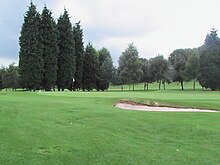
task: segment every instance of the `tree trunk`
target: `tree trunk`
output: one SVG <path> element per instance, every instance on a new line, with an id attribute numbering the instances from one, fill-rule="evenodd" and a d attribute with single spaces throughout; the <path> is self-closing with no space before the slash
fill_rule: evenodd
<path id="1" fill-rule="evenodd" d="M 164 91 L 166 89 L 166 85 L 164 81 L 163 86 L 164 84 Z"/>
<path id="2" fill-rule="evenodd" d="M 133 92 L 134 90 L 134 82 L 133 84 Z"/>
<path id="3" fill-rule="evenodd" d="M 193 84 L 193 90 L 195 90 L 196 79 L 194 79 Z"/>
<path id="4" fill-rule="evenodd" d="M 184 90 L 183 83 L 183 81 L 181 81 L 181 89 Z"/>
<path id="5" fill-rule="evenodd" d="M 147 81 L 147 91 L 149 89 L 148 86 L 149 85 Z"/>
<path id="6" fill-rule="evenodd" d="M 159 91 L 161 88 L 161 79 L 159 82 Z"/>
<path id="7" fill-rule="evenodd" d="M 130 90 L 130 81 L 129 83 L 129 92 Z"/>
<path id="8" fill-rule="evenodd" d="M 123 92 L 123 86 L 122 84 L 121 89 Z"/>
<path id="9" fill-rule="evenodd" d="M 144 84 L 144 91 L 146 91 L 146 81 Z"/>

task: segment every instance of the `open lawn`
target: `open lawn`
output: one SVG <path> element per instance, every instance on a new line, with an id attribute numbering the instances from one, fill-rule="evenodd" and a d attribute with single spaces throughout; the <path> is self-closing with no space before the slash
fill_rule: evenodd
<path id="1" fill-rule="evenodd" d="M 169 83 L 165 83 L 165 89 L 181 89 L 181 85 L 178 83 L 172 82 L 174 83 L 167 84 Z M 152 83 L 149 83 L 149 90 L 158 90 L 159 84 L 156 82 Z M 193 82 L 184 82 L 184 89 L 191 90 L 193 89 Z M 136 90 L 143 90 L 144 88 L 144 83 L 139 83 L 134 85 L 135 89 Z M 112 85 L 111 87 L 110 85 L 110 90 L 121 90 L 122 88 L 122 85 Z M 196 90 L 201 90 L 202 88 L 197 81 L 196 86 Z M 129 85 L 127 84 L 125 85 L 123 85 L 123 89 L 125 90 L 129 90 Z M 162 91 L 164 89 L 164 85 L 162 84 L 161 83 L 161 87 Z M 131 83 L 130 88 L 131 91 L 133 89 L 133 85 Z"/>
<path id="2" fill-rule="evenodd" d="M 141 102 L 155 101 L 161 104 L 166 104 L 174 106 L 192 107 L 212 109 L 220 110 L 220 92 L 215 92 L 199 90 L 197 91 L 187 90 L 183 91 L 179 90 L 167 90 L 133 91 L 135 92 L 125 91 L 111 90 L 108 92 L 22 92 L 0 92 L 0 164 L 5 165 L 33 165 L 46 164 L 44 165 L 65 164 L 110 164 L 114 165 L 143 164 L 189 164 L 196 165 L 204 164 L 211 165 L 220 164 L 220 113 L 174 113 L 152 112 L 127 111 L 118 109 L 113 106 L 118 100 L 125 99 Z"/>

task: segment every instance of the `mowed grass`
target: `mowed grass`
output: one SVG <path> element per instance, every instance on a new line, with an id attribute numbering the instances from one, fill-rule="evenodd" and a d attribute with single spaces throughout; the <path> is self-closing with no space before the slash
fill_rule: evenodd
<path id="1" fill-rule="evenodd" d="M 169 89 L 169 90 L 172 89 L 176 90 L 177 89 L 181 89 L 181 85 L 178 83 L 174 82 L 172 83 L 165 83 L 165 89 Z M 159 86 L 160 85 L 156 82 L 152 83 L 149 83 L 149 90 L 158 90 Z M 193 82 L 184 82 L 184 89 L 188 90 L 192 90 L 193 88 Z M 138 83 L 134 85 L 135 91 L 136 90 L 143 90 L 144 88 L 144 83 Z M 122 85 L 111 85 L 110 88 L 110 90 L 121 90 L 122 88 Z M 196 82 L 196 90 L 200 90 L 203 88 L 198 84 L 200 83 Z M 123 85 L 123 89 L 125 90 L 129 90 L 129 86 L 128 84 L 124 84 L 126 85 Z M 163 90 L 164 89 L 164 85 L 162 83 L 161 85 L 161 90 Z M 130 86 L 130 90 L 133 90 L 133 86 L 131 83 Z"/>
<path id="2" fill-rule="evenodd" d="M 191 107 L 199 107 L 220 110 L 220 92 L 203 91 L 201 90 L 196 91 L 188 90 L 184 91 L 176 90 L 167 90 L 133 91 L 135 92 L 110 90 L 109 92 L 20 92 L 0 92 L 0 164 L 5 165 L 15 165 L 62 164 L 112 164 L 116 165 L 129 164 L 201 164 L 220 164 L 220 113 L 174 113 L 152 112 L 127 111 L 118 109 L 113 106 L 119 99 L 126 99 L 144 102 L 151 100 L 172 105 Z"/>

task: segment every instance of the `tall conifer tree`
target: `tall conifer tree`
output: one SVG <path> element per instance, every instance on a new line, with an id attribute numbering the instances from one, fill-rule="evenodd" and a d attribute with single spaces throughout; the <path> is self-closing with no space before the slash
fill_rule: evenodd
<path id="1" fill-rule="evenodd" d="M 61 88 L 62 92 L 65 88 L 72 90 L 72 81 L 74 77 L 75 73 L 75 47 L 72 29 L 72 25 L 69 18 L 68 12 L 65 10 L 63 15 L 60 16 L 58 20 L 57 26 L 58 32 L 58 44 L 59 50 L 58 59 L 58 63 L 57 82 L 58 90 L 60 90 Z"/>
<path id="2" fill-rule="evenodd" d="M 42 38 L 39 30 L 40 24 L 40 15 L 36 10 L 36 6 L 31 2 L 29 9 L 26 14 L 24 18 L 24 21 L 21 32 L 21 35 L 19 39 L 20 48 L 19 57 L 19 68 L 21 79 L 21 83 L 23 88 L 26 88 L 30 90 L 35 90 L 40 88 L 43 76 L 43 67 L 42 48 Z"/>
<path id="3" fill-rule="evenodd" d="M 102 48 L 102 49 L 98 51 L 99 57 L 99 66 L 98 77 L 97 86 L 97 90 L 101 90 L 103 91 L 108 89 L 109 87 L 110 80 L 112 79 L 113 75 L 113 63 L 110 52 L 106 48 Z"/>
<path id="4" fill-rule="evenodd" d="M 201 47 L 200 54 L 200 72 L 199 81 L 200 85 L 206 88 L 210 88 L 212 90 L 220 90 L 220 40 L 217 34 L 217 30 L 213 29 L 212 29 L 210 33 L 211 34 L 207 34 L 204 45 Z"/>
<path id="5" fill-rule="evenodd" d="M 99 66 L 98 61 L 98 55 L 95 49 L 91 44 L 90 42 L 86 47 L 84 60 L 83 67 L 83 90 L 87 90 L 89 91 L 95 88 L 96 88 L 97 75 Z"/>
<path id="6" fill-rule="evenodd" d="M 55 86 L 57 78 L 57 64 L 58 52 L 57 37 L 57 33 L 56 24 L 53 18 L 52 19 L 52 15 L 51 11 L 48 10 L 46 6 L 45 6 L 42 12 L 41 21 L 41 31 L 43 39 L 43 45 L 44 45 L 43 49 L 44 69 L 43 80 L 43 84 L 42 84 L 45 90 L 51 90 L 51 88 Z"/>
<path id="7" fill-rule="evenodd" d="M 81 89 L 82 87 L 82 79 L 83 73 L 82 75 L 83 63 L 84 48 L 83 43 L 83 30 L 81 28 L 80 22 L 78 22 L 73 28 L 73 33 L 75 44 L 76 63 L 76 68 L 75 77 L 74 88 L 77 89 Z"/>

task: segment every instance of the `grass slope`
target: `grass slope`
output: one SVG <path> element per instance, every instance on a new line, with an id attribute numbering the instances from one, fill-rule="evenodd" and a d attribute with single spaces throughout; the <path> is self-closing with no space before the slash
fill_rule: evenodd
<path id="1" fill-rule="evenodd" d="M 173 105 L 201 107 L 220 110 L 220 93 L 207 91 L 184 91 L 176 90 L 156 91 L 152 90 L 147 92 L 139 91 L 131 92 L 127 91 L 123 92 L 118 91 L 106 92 L 43 92 L 39 93 L 23 92 L 0 92 L 0 164 L 6 165 L 45 164 L 112 164 L 116 165 L 127 164 L 220 164 L 219 151 L 220 153 L 220 113 L 169 113 L 147 112 L 127 111 L 117 109 L 112 105 L 121 99 L 128 99 L 143 102 L 151 100 Z"/>

